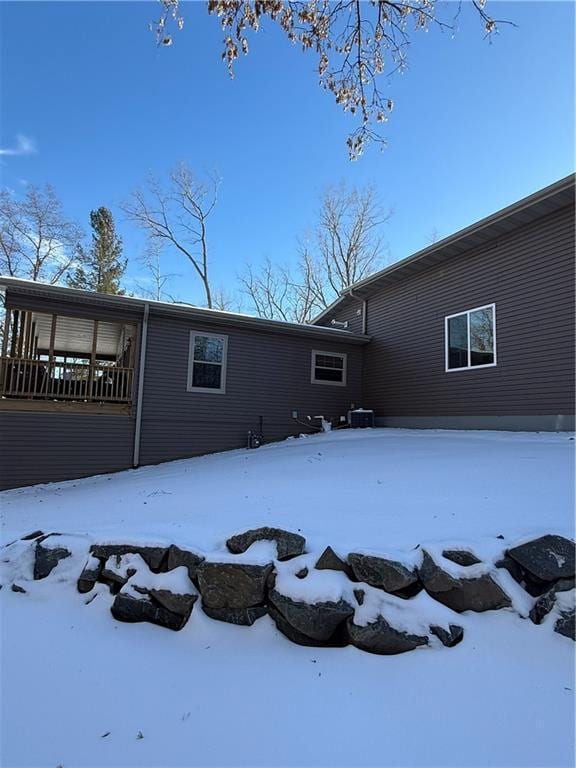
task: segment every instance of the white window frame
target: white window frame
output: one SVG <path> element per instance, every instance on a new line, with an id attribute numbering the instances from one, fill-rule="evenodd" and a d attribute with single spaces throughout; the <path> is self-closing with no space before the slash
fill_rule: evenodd
<path id="1" fill-rule="evenodd" d="M 315 384 L 337 386 L 347 386 L 347 354 L 339 352 L 316 350 L 312 350 L 311 357 L 311 383 Z M 342 374 L 342 382 L 316 379 L 315 374 L 316 368 L 316 364 L 315 360 L 317 355 L 323 355 L 342 358 L 343 361 Z"/>
<path id="2" fill-rule="evenodd" d="M 190 331 L 187 382 L 187 391 L 197 393 L 226 394 L 227 357 L 228 345 L 228 336 L 223 334 L 219 334 L 200 331 Z M 194 355 L 195 341 L 196 337 L 200 337 L 215 338 L 223 341 L 223 351 L 221 363 L 205 361 L 194 361 Z M 221 383 L 220 388 L 201 387 L 193 386 L 193 368 L 195 362 L 202 364 L 221 365 Z"/>
<path id="3" fill-rule="evenodd" d="M 467 370 L 476 370 L 484 368 L 495 367 L 497 363 L 496 315 L 496 303 L 491 303 L 453 314 L 445 317 L 445 372 L 449 373 Z M 485 364 L 472 366 L 471 361 L 470 330 L 470 315 L 474 312 L 486 309 L 492 309 L 493 335 L 493 348 L 494 362 Z M 456 368 L 449 368 L 449 322 L 451 319 L 460 316 L 467 316 L 467 365 Z"/>

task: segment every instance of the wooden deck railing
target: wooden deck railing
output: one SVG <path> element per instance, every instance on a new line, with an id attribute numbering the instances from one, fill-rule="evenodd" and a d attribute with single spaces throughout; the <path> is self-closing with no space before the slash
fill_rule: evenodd
<path id="1" fill-rule="evenodd" d="M 83 364 L 41 361 L 21 358 L 0 357 L 0 396 L 12 398 L 29 399 L 40 399 L 116 403 L 130 403 L 132 398 L 133 369 L 99 364 Z"/>

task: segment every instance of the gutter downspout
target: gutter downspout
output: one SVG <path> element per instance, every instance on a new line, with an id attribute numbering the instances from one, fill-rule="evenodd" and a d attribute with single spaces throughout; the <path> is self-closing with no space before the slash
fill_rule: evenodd
<path id="1" fill-rule="evenodd" d="M 137 401 L 136 418 L 134 438 L 133 461 L 133 467 L 139 467 L 141 427 L 143 402 L 144 378 L 146 357 L 149 308 L 149 304 L 145 302 L 144 309 L 140 349 Z"/>
<path id="2" fill-rule="evenodd" d="M 354 294 L 352 289 L 349 289 L 349 293 L 350 297 L 357 300 L 362 302 L 362 331 L 363 335 L 367 335 L 367 299 L 361 299 Z"/>

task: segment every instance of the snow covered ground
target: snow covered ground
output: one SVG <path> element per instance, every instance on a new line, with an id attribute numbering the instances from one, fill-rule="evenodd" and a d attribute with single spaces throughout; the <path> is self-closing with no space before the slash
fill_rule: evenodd
<path id="1" fill-rule="evenodd" d="M 571 766 L 574 759 L 574 643 L 554 633 L 549 621 L 538 627 L 511 610 L 465 615 L 466 637 L 456 648 L 433 647 L 384 658 L 354 649 L 314 649 L 291 644 L 266 616 L 249 629 L 212 621 L 196 606 L 186 627 L 177 633 L 147 624 L 120 624 L 109 613 L 111 597 L 103 592 L 90 606 L 56 571 L 48 580 L 26 584 L 27 594 L 0 591 L 1 765 L 11 766 L 325 766 Z M 574 442 L 567 435 L 375 430 L 321 435 L 247 451 L 238 451 L 90 479 L 0 493 L 4 543 L 38 528 L 115 539 L 164 541 L 203 550 L 215 560 L 224 553 L 224 542 L 231 534 L 263 524 L 302 532 L 312 553 L 330 544 L 337 552 L 411 550 L 419 543 L 461 542 L 486 549 L 500 533 L 510 543 L 549 532 L 574 537 Z"/>

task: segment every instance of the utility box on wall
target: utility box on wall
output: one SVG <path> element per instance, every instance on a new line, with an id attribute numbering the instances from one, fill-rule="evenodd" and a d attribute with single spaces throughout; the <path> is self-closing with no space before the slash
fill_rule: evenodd
<path id="1" fill-rule="evenodd" d="M 374 410 L 357 409 L 349 412 L 349 423 L 351 428 L 367 428 L 374 427 Z"/>

